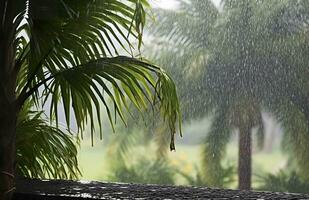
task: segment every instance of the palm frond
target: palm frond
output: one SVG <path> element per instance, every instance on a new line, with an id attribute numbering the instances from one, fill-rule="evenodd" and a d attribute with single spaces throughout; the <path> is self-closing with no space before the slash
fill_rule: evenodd
<path id="1" fill-rule="evenodd" d="M 212 1 L 208 0 L 201 1 L 199 0 L 195 0 L 185 1 L 181 0 L 179 3 L 179 8 L 174 10 L 156 9 L 154 11 L 156 18 L 156 22 L 160 22 L 155 27 L 151 27 L 151 33 L 158 37 L 165 37 L 168 39 L 176 39 L 180 42 L 180 38 L 185 38 L 186 36 L 189 40 L 193 40 L 195 44 L 201 43 L 200 38 L 196 36 L 202 36 L 203 33 L 206 34 L 210 32 L 209 27 L 213 24 L 216 19 L 218 14 L 218 10 L 214 5 Z M 195 31 L 189 31 L 191 30 L 197 30 Z"/>
<path id="2" fill-rule="evenodd" d="M 285 102 L 279 106 L 280 111 L 277 114 L 279 121 L 283 124 L 284 134 L 282 141 L 283 150 L 288 153 L 291 159 L 296 163 L 299 174 L 305 179 L 309 179 L 308 172 L 309 160 L 309 156 L 307 152 L 308 143 L 309 139 L 309 132 L 308 123 L 306 118 L 303 112 L 295 105 L 289 102 Z"/>
<path id="3" fill-rule="evenodd" d="M 172 141 L 176 130 L 177 116 L 179 116 L 179 107 L 177 99 L 175 85 L 166 73 L 157 67 L 133 58 L 123 57 L 116 57 L 114 58 L 103 58 L 80 66 L 62 70 L 49 74 L 44 81 L 40 82 L 36 87 L 31 89 L 28 94 L 29 94 L 46 83 L 43 93 L 45 100 L 51 99 L 50 105 L 51 117 L 55 116 L 55 120 L 58 121 L 58 102 L 63 102 L 67 124 L 70 125 L 70 109 L 72 105 L 78 128 L 83 129 L 86 122 L 90 118 L 91 129 L 94 130 L 94 116 L 98 117 L 98 122 L 101 127 L 100 114 L 101 106 L 100 101 L 103 102 L 105 108 L 112 127 L 115 122 L 112 116 L 118 116 L 125 124 L 124 111 L 129 111 L 125 101 L 130 100 L 138 110 L 142 110 L 147 108 L 147 102 L 153 104 L 159 101 L 161 106 L 162 116 L 167 120 L 172 136 Z M 110 109 L 107 99 L 111 100 L 114 106 L 114 111 Z M 153 79 L 155 74 L 158 78 L 157 80 Z M 153 92 L 151 90 L 152 86 Z"/>
<path id="4" fill-rule="evenodd" d="M 43 78 L 45 70 L 53 71 L 83 64 L 95 59 L 119 55 L 119 49 L 124 50 L 130 54 L 132 46 L 129 36 L 135 38 L 141 42 L 142 26 L 145 22 L 145 18 L 141 17 L 145 14 L 144 7 L 148 5 L 146 1 L 132 0 L 134 1 L 104 1 L 100 0 L 86 1 L 85 0 L 77 2 L 68 0 L 66 1 L 54 0 L 50 2 L 45 2 L 34 0 L 29 3 L 28 15 L 26 16 L 27 22 L 23 24 L 20 28 L 27 36 L 30 48 L 23 51 L 29 51 L 29 55 L 25 61 L 28 62 L 27 73 L 27 77 L 28 81 L 26 85 L 23 85 L 25 90 L 34 85 Z"/>
<path id="5" fill-rule="evenodd" d="M 67 132 L 50 124 L 48 120 L 42 118 L 43 112 L 37 111 L 31 111 L 29 104 L 25 105 L 19 116 L 17 126 L 17 171 L 19 175 L 32 178 L 44 178 L 67 179 L 78 179 L 80 172 L 78 167 L 76 142 L 74 142 L 74 137 Z"/>
<path id="6" fill-rule="evenodd" d="M 209 185 L 216 186 L 223 186 L 225 181 L 224 171 L 224 167 L 221 165 L 221 161 L 226 151 L 226 146 L 229 141 L 231 135 L 230 130 L 228 119 L 224 110 L 218 110 L 214 118 L 209 132 L 205 139 L 205 141 L 202 147 L 202 168 L 203 176 L 205 180 Z"/>
<path id="7" fill-rule="evenodd" d="M 149 48 L 145 48 L 145 53 L 153 58 L 171 74 L 173 79 L 176 81 L 182 104 L 181 106 L 184 118 L 203 116 L 208 110 L 205 105 L 207 100 L 204 95 L 205 91 L 203 87 L 205 81 L 202 76 L 204 75 L 205 67 L 208 61 L 210 53 L 209 50 L 211 46 L 210 44 L 212 36 L 212 27 L 217 19 L 218 11 L 217 9 L 211 1 L 205 1 L 194 0 L 190 1 L 180 1 L 180 5 L 178 9 L 174 10 L 170 10 L 156 9 L 154 12 L 157 20 L 147 29 L 153 41 L 149 44 Z M 196 102 L 192 107 L 192 96 L 196 96 Z"/>
<path id="8" fill-rule="evenodd" d="M 134 0 L 120 1 L 114 0 L 104 1 L 100 0 L 86 1 L 60 1 L 44 2 L 35 0 L 30 2 L 27 18 L 27 23 L 21 25 L 27 36 L 26 42 L 19 42 L 17 46 L 21 49 L 19 54 L 20 60 L 19 64 L 20 68 L 18 94 L 19 92 L 18 103 L 20 107 L 27 98 L 32 97 L 37 105 L 41 105 L 38 101 L 42 94 L 45 98 L 43 105 L 50 101 L 50 118 L 58 121 L 58 103 L 63 104 L 67 124 L 70 129 L 70 114 L 72 107 L 79 130 L 83 130 L 88 119 L 90 121 L 92 134 L 95 126 L 94 117 L 96 115 L 101 131 L 101 107 L 105 108 L 112 127 L 114 123 L 113 116 L 118 116 L 125 124 L 124 111 L 128 108 L 126 101 L 131 101 L 139 110 L 143 110 L 148 103 L 155 104 L 160 102 L 162 114 L 171 129 L 171 149 L 174 149 L 173 138 L 176 131 L 175 123 L 180 114 L 175 85 L 168 75 L 160 68 L 145 60 L 129 57 L 119 56 L 118 48 L 130 53 L 132 47 L 130 37 L 138 39 L 138 49 L 141 45 L 142 33 L 145 22 L 145 7 L 149 6 L 147 1 Z M 114 106 L 114 111 L 110 107 L 106 98 L 109 98 Z M 44 88 L 42 93 L 40 87 Z"/>

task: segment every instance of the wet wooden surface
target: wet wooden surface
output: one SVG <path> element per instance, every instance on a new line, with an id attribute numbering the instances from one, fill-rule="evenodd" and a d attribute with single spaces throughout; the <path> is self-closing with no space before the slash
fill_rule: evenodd
<path id="1" fill-rule="evenodd" d="M 168 186 L 136 184 L 108 183 L 101 182 L 69 181 L 55 181 L 27 180 L 25 179 L 17 181 L 17 191 L 16 189 L 14 200 L 57 200 L 98 199 L 164 199 L 166 200 L 171 199 L 207 199 L 222 200 L 235 199 L 276 200 L 295 200 L 300 199 L 305 200 L 309 200 L 309 195 L 267 192 L 245 191 L 219 189 L 200 187 Z"/>

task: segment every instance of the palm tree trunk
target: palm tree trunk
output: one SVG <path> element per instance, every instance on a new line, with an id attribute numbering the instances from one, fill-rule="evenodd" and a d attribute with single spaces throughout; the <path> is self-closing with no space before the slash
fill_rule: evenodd
<path id="1" fill-rule="evenodd" d="M 15 140 L 16 130 L 15 132 L 16 126 L 16 117 L 13 106 L 7 104 L 7 107 L 3 107 L 3 104 L 1 104 L 0 125 L 0 192 L 0 200 L 7 200 L 11 199 L 14 191 L 14 186 L 15 156 Z"/>
<path id="2" fill-rule="evenodd" d="M 7 51 L 0 55 L 0 116 L 0 200 L 11 200 L 14 189 L 15 158 L 16 152 L 15 145 L 16 139 L 16 126 L 18 111 L 16 103 L 15 89 L 16 87 L 16 74 L 9 69 L 12 69 L 14 65 L 14 57 L 13 48 L 6 48 Z M 2 46 L 0 42 L 0 48 Z"/>
<path id="3" fill-rule="evenodd" d="M 0 200 L 11 200 L 14 189 L 14 182 L 15 160 L 16 151 L 15 147 L 16 135 L 16 125 L 18 109 L 17 109 L 15 92 L 16 84 L 16 73 L 12 72 L 8 69 L 12 69 L 14 62 L 14 56 L 12 47 L 7 49 L 4 53 L 0 55 L 0 116 Z M 4 49 L 1 44 L 0 42 L 0 49 Z"/>
<path id="4" fill-rule="evenodd" d="M 14 70 L 15 50 L 13 46 L 14 34 L 14 28 L 13 24 L 14 16 L 14 5 L 15 1 L 5 0 L 0 1 L 0 19 L 1 23 L 0 30 L 0 200 L 11 200 L 14 190 L 15 157 L 16 153 L 15 145 L 17 113 L 15 90 L 16 88 L 16 77 L 18 72 Z"/>
<path id="5" fill-rule="evenodd" d="M 251 159 L 252 153 L 251 129 L 250 126 L 242 126 L 244 127 L 240 127 L 239 134 L 239 158 L 238 163 L 238 177 L 239 189 L 244 190 L 250 190 L 251 188 L 251 167 L 252 157 Z"/>

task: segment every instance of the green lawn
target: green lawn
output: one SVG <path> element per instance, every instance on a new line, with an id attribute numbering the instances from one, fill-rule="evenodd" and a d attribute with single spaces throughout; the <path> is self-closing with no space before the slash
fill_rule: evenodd
<path id="1" fill-rule="evenodd" d="M 81 142 L 81 149 L 78 157 L 81 169 L 83 174 L 82 179 L 91 180 L 107 180 L 108 172 L 109 169 L 108 162 L 109 159 L 117 159 L 116 157 L 107 159 L 103 142 L 97 142 L 92 148 L 89 141 L 86 140 Z M 187 173 L 195 174 L 194 165 L 199 166 L 200 160 L 200 147 L 197 145 L 179 145 L 179 143 L 176 147 L 176 152 L 168 152 L 169 158 L 172 165 Z M 285 165 L 286 159 L 282 153 L 279 149 L 275 149 L 272 153 L 259 152 L 253 153 L 253 174 L 259 175 L 263 172 L 269 172 L 273 173 L 277 171 Z M 227 150 L 227 154 L 226 159 L 222 162 L 224 163 L 228 162 L 229 163 L 237 164 L 237 158 L 238 152 L 236 144 L 229 144 Z M 130 161 L 134 162 L 134 155 L 141 154 L 145 155 L 154 156 L 154 152 L 150 150 L 151 148 L 136 147 L 130 155 Z M 254 179 L 254 186 L 259 185 L 255 177 Z M 184 184 L 183 180 L 179 179 L 178 184 Z M 232 187 L 236 187 L 236 183 L 231 186 Z M 235 178 L 237 177 L 235 174 Z"/>
<path id="2" fill-rule="evenodd" d="M 107 162 L 105 162 L 105 150 L 104 146 L 102 142 L 98 142 L 93 148 L 90 144 L 90 141 L 81 141 L 81 148 L 79 152 L 78 159 L 80 167 L 82 172 L 82 176 L 81 179 L 90 180 L 103 180 L 106 176 L 107 168 L 108 170 Z"/>

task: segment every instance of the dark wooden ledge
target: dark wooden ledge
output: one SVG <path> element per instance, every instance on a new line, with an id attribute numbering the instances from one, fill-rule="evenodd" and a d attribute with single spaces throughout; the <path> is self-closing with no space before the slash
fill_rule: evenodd
<path id="1" fill-rule="evenodd" d="M 222 200 L 235 199 L 276 200 L 274 199 L 283 200 L 295 200 L 300 199 L 305 200 L 309 200 L 309 195 L 301 194 L 278 193 L 270 192 L 243 191 L 235 190 L 215 189 L 211 188 L 197 187 L 171 186 L 148 185 L 138 184 L 105 183 L 102 182 L 64 181 L 55 180 L 48 181 L 24 179 L 17 181 L 17 190 L 15 193 L 14 200 L 60 200 L 104 199 L 182 199 L 209 199 Z"/>

